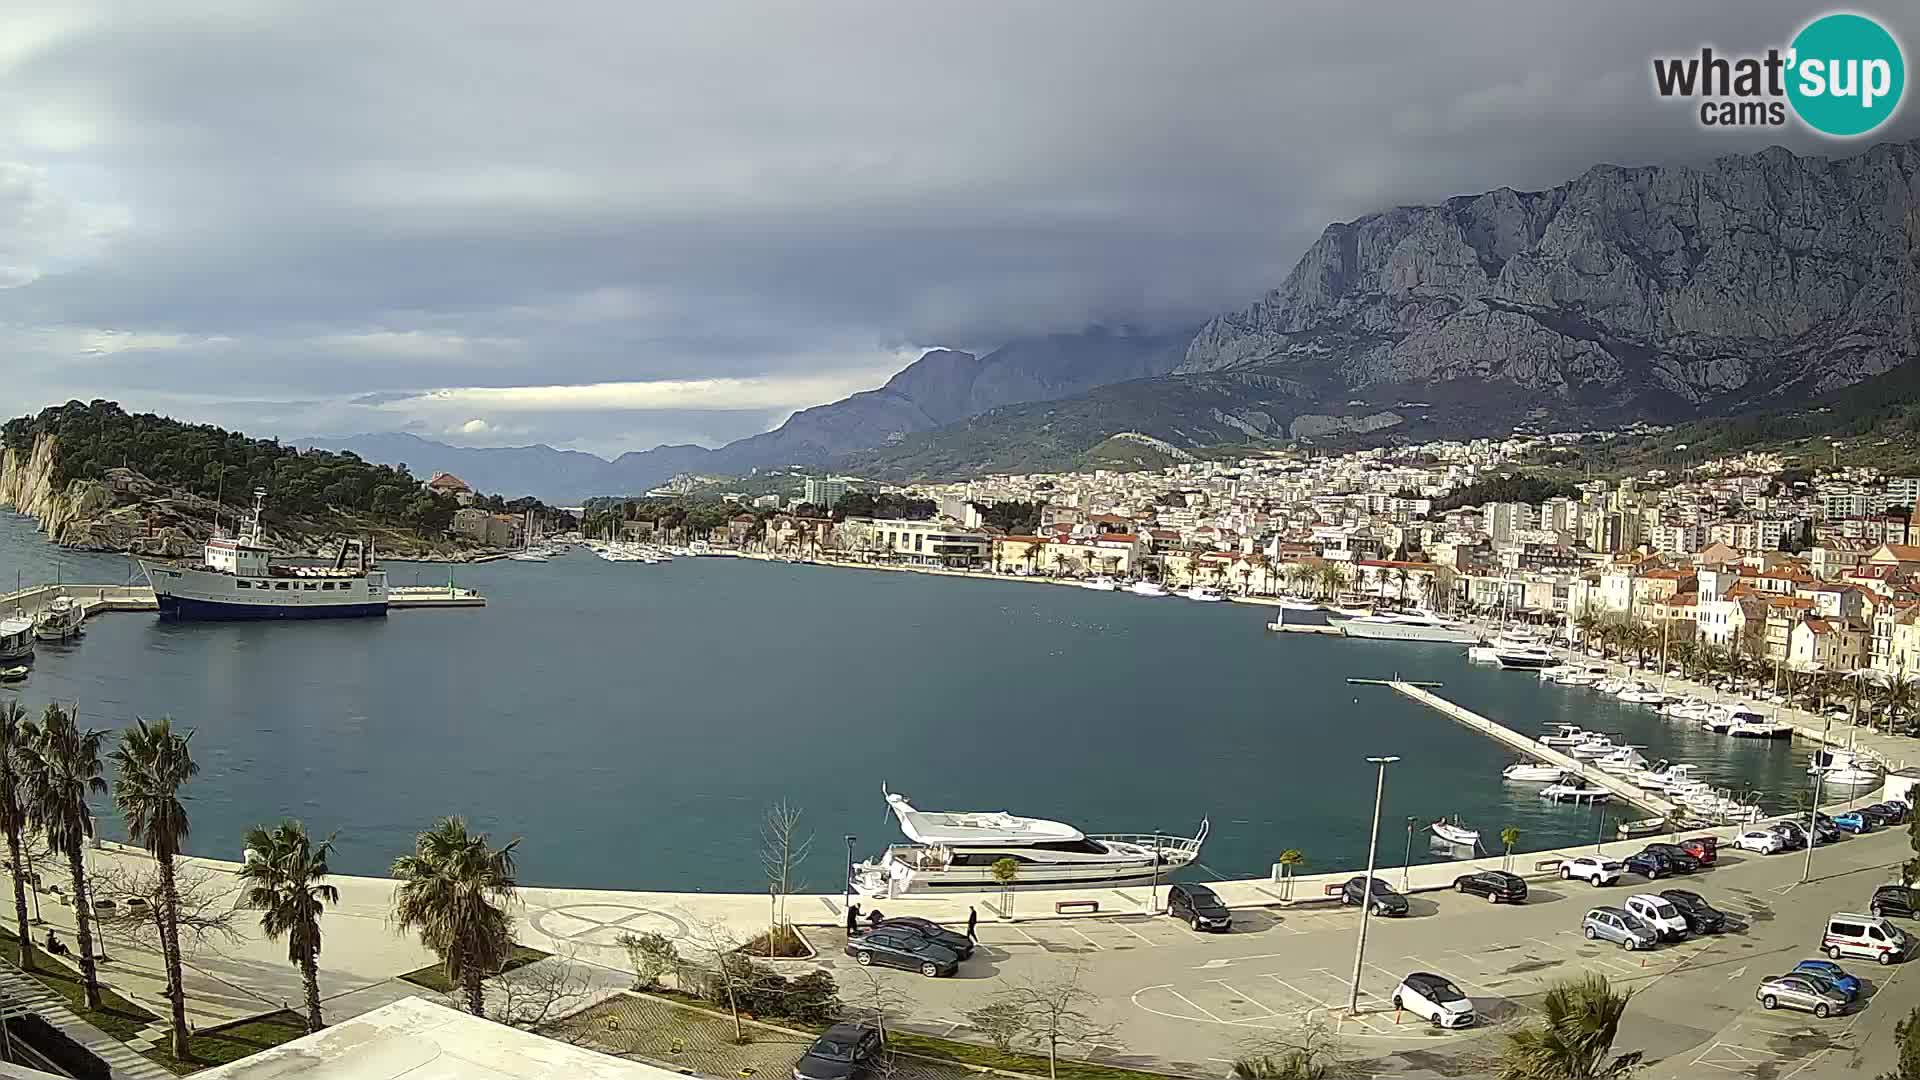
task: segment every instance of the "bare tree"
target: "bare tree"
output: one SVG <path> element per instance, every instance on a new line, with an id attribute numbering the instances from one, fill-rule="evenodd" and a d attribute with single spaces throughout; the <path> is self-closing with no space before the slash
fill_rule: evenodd
<path id="1" fill-rule="evenodd" d="M 1345 1050 L 1334 1031 L 1319 1021 L 1305 1021 L 1297 1029 L 1266 1032 L 1243 1043 L 1232 1065 L 1231 1076 L 1236 1080 L 1351 1080 L 1368 1074 Z"/>
<path id="2" fill-rule="evenodd" d="M 747 983 L 750 973 L 741 965 L 729 962 L 739 957 L 740 942 L 723 923 L 715 921 L 688 920 L 689 934 L 697 948 L 707 955 L 700 961 L 685 960 L 675 977 L 679 989 L 706 998 L 724 1000 L 732 1019 L 735 1042 L 743 1042 L 745 1038 L 739 1012 L 739 999 L 750 988 Z"/>
<path id="3" fill-rule="evenodd" d="M 487 1019 L 577 1045 L 587 1041 L 592 1031 L 560 1022 L 595 1003 L 606 990 L 593 979 L 589 967 L 579 962 L 576 948 L 492 977 L 486 1011 Z M 465 1010 L 466 1004 L 461 988 L 455 988 L 442 996 L 449 1007 Z"/>
<path id="4" fill-rule="evenodd" d="M 165 934 L 161 915 L 165 890 L 157 864 L 144 862 L 116 863 L 97 870 L 92 874 L 96 921 L 104 937 L 113 935 L 157 952 Z M 241 939 L 236 926 L 239 915 L 233 905 L 232 881 L 228 876 L 183 863 L 174 878 L 182 954 L 216 944 L 231 944 Z"/>
<path id="5" fill-rule="evenodd" d="M 769 957 L 776 955 L 776 946 L 782 930 L 790 925 L 786 909 L 788 897 L 801 888 L 798 872 L 811 848 L 812 835 L 800 835 L 801 812 L 799 808 L 782 801 L 769 807 L 764 821 L 762 858 L 773 908 L 767 944 Z"/>
<path id="6" fill-rule="evenodd" d="M 1114 1026 L 1097 1023 L 1091 1010 L 1099 1005 L 1102 999 L 1080 985 L 1082 969 L 1077 966 L 1063 976 L 1043 979 L 1031 976 L 1007 982 L 990 996 L 986 1005 L 969 1014 L 970 1021 L 992 1009 L 996 1024 L 1011 1024 L 1012 1017 L 1019 1016 L 1018 1035 L 1009 1038 L 1010 1043 L 1018 1038 L 1045 1050 L 1051 1079 L 1056 1077 L 1060 1046 L 1114 1045 Z"/>

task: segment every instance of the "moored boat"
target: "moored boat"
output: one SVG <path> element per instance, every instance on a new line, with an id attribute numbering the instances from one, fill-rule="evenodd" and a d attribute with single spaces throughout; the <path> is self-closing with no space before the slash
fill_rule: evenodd
<path id="1" fill-rule="evenodd" d="M 1204 602 L 1222 602 L 1225 598 L 1218 588 L 1202 585 L 1193 585 L 1179 594 L 1186 599 Z"/>
<path id="2" fill-rule="evenodd" d="M 1112 592 L 1118 590 L 1118 585 L 1112 577 L 1101 575 L 1086 580 L 1079 583 L 1079 587 L 1087 590 Z"/>
<path id="3" fill-rule="evenodd" d="M 1517 762 L 1504 768 L 1501 776 L 1506 780 L 1516 782 L 1558 783 L 1565 778 L 1566 772 L 1561 766 L 1528 762 Z"/>
<path id="4" fill-rule="evenodd" d="M 1807 772 L 1820 778 L 1821 782 L 1828 785 L 1853 787 L 1870 785 L 1881 782 L 1882 773 L 1871 761 L 1852 751 L 1832 749 L 1823 749 L 1815 752 L 1810 760 Z"/>
<path id="5" fill-rule="evenodd" d="M 388 610 L 388 586 L 386 572 L 372 569 L 366 544 L 358 539 L 343 542 L 332 565 L 291 565 L 277 561 L 264 543 L 261 520 L 265 492 L 257 489 L 253 508 L 239 536 L 230 538 L 219 531 L 206 543 L 202 563 L 190 566 L 141 560 L 141 566 L 153 588 L 163 620 L 265 620 L 384 616 Z"/>
<path id="6" fill-rule="evenodd" d="M 63 642 L 72 640 L 81 635 L 85 616 L 85 607 L 78 601 L 63 594 L 51 598 L 35 615 L 33 621 L 33 634 L 37 640 L 47 642 Z"/>
<path id="7" fill-rule="evenodd" d="M 1127 587 L 1127 591 L 1135 595 L 1151 597 L 1164 597 L 1169 595 L 1167 590 L 1161 583 L 1151 580 L 1141 579 L 1133 582 Z"/>
<path id="8" fill-rule="evenodd" d="M 0 664 L 32 659 L 34 648 L 34 623 L 32 619 L 17 614 L 0 620 Z"/>
<path id="9" fill-rule="evenodd" d="M 1448 843 L 1460 846 L 1469 847 L 1477 845 L 1480 838 L 1479 832 L 1463 825 L 1456 816 L 1452 821 L 1444 818 L 1430 823 L 1430 829 L 1434 836 Z"/>
<path id="10" fill-rule="evenodd" d="M 1469 627 L 1448 622 L 1428 613 L 1406 612 L 1372 614 L 1343 620 L 1333 619 L 1328 620 L 1349 637 L 1366 639 L 1455 644 L 1472 644 L 1478 640 L 1478 634 Z"/>
<path id="11" fill-rule="evenodd" d="M 0 668 L 0 682 L 18 682 L 26 679 L 30 673 L 30 669 L 25 666 L 14 666 L 10 667 Z"/>
<path id="12" fill-rule="evenodd" d="M 1603 802 L 1611 798 L 1611 792 L 1604 788 L 1587 785 L 1577 779 L 1571 781 L 1542 788 L 1538 794 L 1541 798 L 1559 802 Z"/>

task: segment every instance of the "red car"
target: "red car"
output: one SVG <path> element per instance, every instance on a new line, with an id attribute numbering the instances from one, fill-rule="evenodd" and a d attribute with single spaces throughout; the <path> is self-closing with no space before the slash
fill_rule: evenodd
<path id="1" fill-rule="evenodd" d="M 1679 846 L 1694 857 L 1703 866 L 1714 865 L 1717 859 L 1717 839 L 1710 835 L 1686 839 L 1680 842 Z"/>

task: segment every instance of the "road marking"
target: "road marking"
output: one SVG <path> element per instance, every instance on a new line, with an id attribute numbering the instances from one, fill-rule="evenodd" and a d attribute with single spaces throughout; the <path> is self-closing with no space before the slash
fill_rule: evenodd
<path id="1" fill-rule="evenodd" d="M 1353 982 L 1348 978 L 1338 975 L 1324 968 L 1317 968 L 1313 970 L 1337 981 L 1347 988 L 1350 994 L 1355 988 Z M 1358 987 L 1359 997 L 1373 997 L 1376 1001 L 1382 1000 L 1378 995 L 1368 991 L 1363 984 Z"/>
<path id="2" fill-rule="evenodd" d="M 1237 996 L 1246 1003 L 1261 1009 L 1269 1017 L 1281 1015 L 1269 1008 L 1245 992 L 1237 989 L 1223 980 L 1211 980 L 1209 981 L 1224 988 Z"/>
<path id="3" fill-rule="evenodd" d="M 1825 1055 L 1834 1052 L 1835 1047 L 1827 1047 L 1810 1056 L 1807 1060 L 1797 1067 L 1783 1075 L 1779 1080 L 1791 1080 L 1801 1072 L 1808 1068 Z"/>
<path id="4" fill-rule="evenodd" d="M 1743 965 L 1728 976 L 1726 981 L 1732 981 L 1741 978 L 1747 974 L 1748 967 Z"/>
<path id="5" fill-rule="evenodd" d="M 1268 974 L 1263 976 L 1273 980 L 1293 993 L 1325 1009 L 1332 1009 L 1334 1006 L 1316 996 L 1303 991 L 1275 974 Z"/>
<path id="6" fill-rule="evenodd" d="M 1105 948 L 1092 938 L 1076 927 L 1066 927 L 1084 940 L 1096 950 L 1102 950 Z"/>
<path id="7" fill-rule="evenodd" d="M 1214 1022 L 1219 1023 L 1230 1023 L 1217 1016 L 1210 1011 L 1200 1006 L 1184 995 L 1168 986 L 1167 992 Z"/>
<path id="8" fill-rule="evenodd" d="M 1225 967 L 1244 961 L 1282 958 L 1288 954 L 1258 954 L 1245 956 L 1218 958 L 1207 961 L 1197 966 L 1192 970 L 1207 970 Z"/>
<path id="9" fill-rule="evenodd" d="M 1117 922 L 1113 924 L 1127 933 L 1151 947 L 1160 947 L 1159 943 L 1155 942 L 1129 927 L 1125 923 Z"/>

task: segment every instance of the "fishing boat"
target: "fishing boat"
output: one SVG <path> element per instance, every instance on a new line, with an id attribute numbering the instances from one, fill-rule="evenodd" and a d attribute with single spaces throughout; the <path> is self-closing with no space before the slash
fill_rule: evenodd
<path id="1" fill-rule="evenodd" d="M 1457 816 L 1451 820 L 1441 819 L 1430 823 L 1430 831 L 1440 839 L 1455 845 L 1469 847 L 1477 845 L 1480 838 L 1479 831 L 1464 826 Z"/>
<path id="2" fill-rule="evenodd" d="M 1617 836 L 1624 839 L 1640 838 L 1659 834 L 1667 830 L 1667 821 L 1663 818 L 1648 818 L 1621 823 L 1616 830 Z"/>
<path id="3" fill-rule="evenodd" d="M 13 666 L 0 669 L 0 682 L 10 683 L 24 681 L 30 673 L 30 669 L 25 666 Z"/>
<path id="4" fill-rule="evenodd" d="M 263 540 L 262 519 L 265 491 L 256 489 L 253 508 L 238 536 L 229 537 L 219 530 L 205 545 L 203 559 L 197 566 L 141 560 L 140 564 L 153 588 L 162 620 L 264 620 L 383 616 L 388 612 L 388 586 L 386 572 L 373 569 L 366 543 L 353 538 L 343 542 L 332 565 L 291 565 L 277 561 Z"/>
<path id="5" fill-rule="evenodd" d="M 1865 786 L 1881 782 L 1882 774 L 1872 761 L 1852 751 L 1829 749 L 1821 749 L 1812 755 L 1807 771 L 1811 775 L 1817 775 L 1824 784 L 1835 786 Z"/>
<path id="6" fill-rule="evenodd" d="M 918 811 L 903 794 L 885 793 L 886 802 L 910 844 L 891 845 L 879 856 L 853 866 L 850 885 L 863 895 L 892 897 L 930 890 L 1001 888 L 993 870 L 995 864 L 1011 858 L 1019 867 L 1014 883 L 1020 886 L 1103 885 L 1154 880 L 1196 861 L 1211 826 L 1204 819 L 1193 838 L 1145 834 L 1087 834 L 1063 822 L 1017 816 L 1003 811 Z"/>
<path id="7" fill-rule="evenodd" d="M 1529 762 L 1517 762 L 1506 767 L 1502 773 L 1503 779 L 1515 782 L 1530 782 L 1557 783 L 1564 779 L 1566 771 L 1559 766 Z"/>
<path id="8" fill-rule="evenodd" d="M 32 659 L 34 650 L 34 623 L 32 619 L 18 614 L 0 619 L 0 664 Z"/>
<path id="9" fill-rule="evenodd" d="M 66 642 L 79 637 L 82 632 L 86 609 L 80 602 L 64 595 L 52 597 L 35 615 L 33 622 L 34 636 L 37 640 L 45 642 Z"/>

